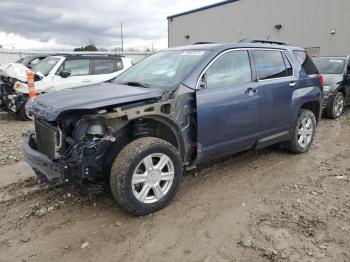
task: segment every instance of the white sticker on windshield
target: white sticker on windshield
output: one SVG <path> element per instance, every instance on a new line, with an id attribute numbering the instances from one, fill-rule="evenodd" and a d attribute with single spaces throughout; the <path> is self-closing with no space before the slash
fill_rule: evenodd
<path id="1" fill-rule="evenodd" d="M 184 51 L 184 52 L 180 54 L 183 55 L 187 55 L 196 56 L 200 56 L 204 54 L 206 52 L 202 51 L 192 50 L 186 50 L 188 51 Z"/>
<path id="2" fill-rule="evenodd" d="M 47 61 L 48 64 L 52 64 L 51 65 L 56 63 L 56 60 L 51 60 Z"/>
<path id="3" fill-rule="evenodd" d="M 329 61 L 333 63 L 343 63 L 343 60 L 338 60 L 330 59 Z"/>

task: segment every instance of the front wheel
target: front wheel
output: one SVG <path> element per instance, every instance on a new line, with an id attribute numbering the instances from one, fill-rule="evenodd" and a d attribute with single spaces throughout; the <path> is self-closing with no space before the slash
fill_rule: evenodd
<path id="1" fill-rule="evenodd" d="M 315 135 L 317 125 L 315 116 L 313 112 L 309 110 L 305 109 L 301 109 L 297 120 L 297 124 L 293 133 L 293 136 L 291 140 L 287 142 L 287 148 L 292 152 L 298 154 L 304 153 L 309 151 Z"/>
<path id="2" fill-rule="evenodd" d="M 183 172 L 183 168 L 182 161 L 178 152 L 175 147 L 162 139 L 151 137 L 144 137 L 136 140 L 127 145 L 118 155 L 113 164 L 110 174 L 110 186 L 113 196 L 119 204 L 130 212 L 139 215 L 145 215 L 156 211 L 168 205 L 170 201 L 174 198 L 178 190 Z"/>

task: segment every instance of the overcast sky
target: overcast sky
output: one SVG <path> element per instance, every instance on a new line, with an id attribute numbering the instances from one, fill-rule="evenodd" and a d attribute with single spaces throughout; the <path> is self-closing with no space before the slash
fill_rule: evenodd
<path id="1" fill-rule="evenodd" d="M 217 2 L 220 0 L 178 0 L 174 1 L 168 0 L 61 0 L 57 1 L 45 0 L 0 0 L 0 43 L 4 48 L 29 49 L 69 49 L 87 44 L 89 40 L 93 40 L 98 47 L 111 48 L 120 46 L 120 21 L 123 21 L 125 48 L 142 48 L 151 47 L 153 42 L 155 49 L 167 48 L 167 22 L 166 17 L 174 14 Z"/>

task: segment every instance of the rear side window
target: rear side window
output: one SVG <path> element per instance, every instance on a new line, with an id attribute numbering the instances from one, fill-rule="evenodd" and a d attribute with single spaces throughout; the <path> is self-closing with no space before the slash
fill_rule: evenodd
<path id="1" fill-rule="evenodd" d="M 94 74 L 108 74 L 112 73 L 117 70 L 114 70 L 114 64 L 112 59 L 95 59 L 94 62 Z"/>
<path id="2" fill-rule="evenodd" d="M 291 76 L 293 71 L 292 67 L 288 59 L 282 55 L 282 52 L 277 50 L 254 50 L 254 56 L 257 74 L 259 80 L 263 80 L 279 78 L 284 77 Z"/>
<path id="3" fill-rule="evenodd" d="M 295 55 L 301 64 L 304 70 L 307 75 L 312 75 L 320 73 L 318 71 L 318 70 L 313 62 L 310 58 L 306 53 L 305 51 L 293 51 Z"/>
<path id="4" fill-rule="evenodd" d="M 72 60 L 66 60 L 64 63 L 64 70 L 68 70 L 71 72 L 71 76 L 76 76 L 89 75 L 89 59 L 76 59 Z"/>
<path id="5" fill-rule="evenodd" d="M 207 88 L 212 88 L 229 87 L 243 84 L 248 83 L 252 81 L 251 72 L 250 61 L 249 56 L 247 51 L 233 51 L 224 54 L 216 60 L 213 63 L 206 72 L 207 84 Z"/>

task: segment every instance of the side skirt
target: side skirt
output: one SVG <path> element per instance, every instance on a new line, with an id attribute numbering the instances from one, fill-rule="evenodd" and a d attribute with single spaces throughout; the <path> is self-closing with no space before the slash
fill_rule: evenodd
<path id="1" fill-rule="evenodd" d="M 278 133 L 261 139 L 257 141 L 256 149 L 260 149 L 277 143 L 287 141 L 291 139 L 291 135 L 289 131 L 284 131 L 279 133 Z"/>

